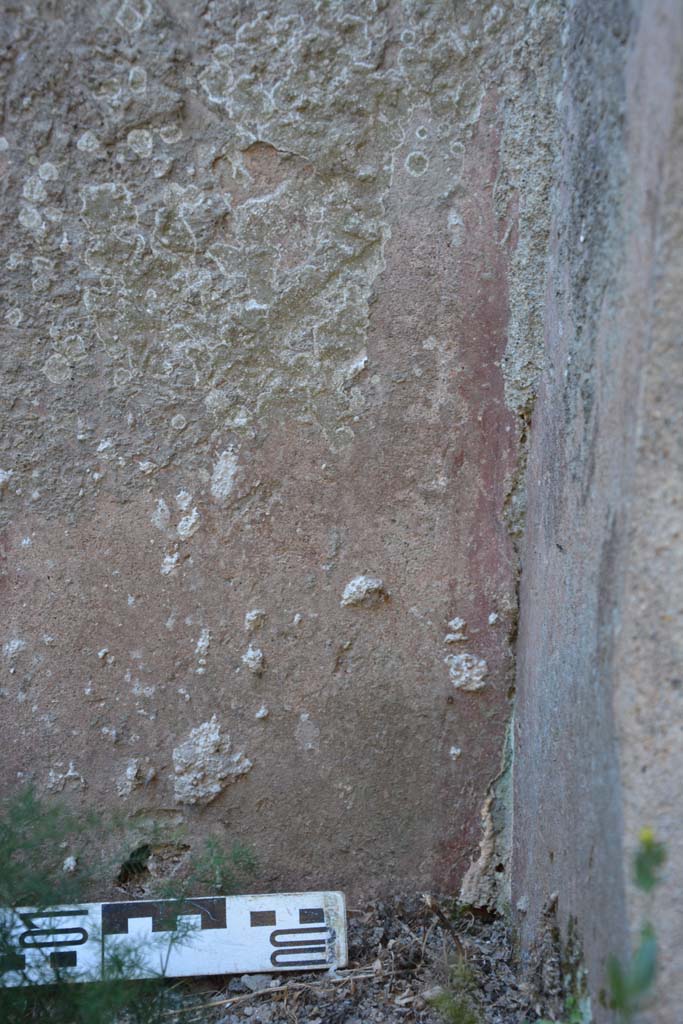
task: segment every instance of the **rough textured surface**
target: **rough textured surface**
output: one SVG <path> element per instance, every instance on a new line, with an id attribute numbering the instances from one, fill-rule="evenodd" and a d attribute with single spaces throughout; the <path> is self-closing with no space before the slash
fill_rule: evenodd
<path id="1" fill-rule="evenodd" d="M 501 906 L 507 900 L 513 745 L 515 798 L 513 895 L 525 952 L 552 933 L 552 891 L 563 931 L 578 921 L 598 1020 L 605 952 L 623 952 L 640 911 L 624 869 L 637 828 L 649 820 L 668 841 L 672 861 L 658 916 L 668 960 L 654 1019 L 665 1022 L 683 998 L 675 956 L 681 938 L 675 878 L 681 874 L 678 735 L 680 684 L 680 342 L 680 124 L 681 10 L 673 0 L 579 2 L 502 0 L 247 3 L 174 0 L 7 0 L 3 6 L 1 178 L 4 267 L 0 472 L 2 789 L 30 779 L 49 793 L 124 810 L 139 829 L 186 826 L 190 841 L 209 832 L 251 843 L 264 866 L 259 885 L 343 887 L 352 893 L 457 884 L 470 903 Z M 509 733 L 520 549 L 524 557 L 515 743 Z"/>
<path id="2" fill-rule="evenodd" d="M 501 761 L 512 680 L 516 563 L 506 521 L 518 534 L 527 407 L 537 374 L 538 330 L 552 133 L 555 3 L 278 3 L 165 0 L 7 2 L 4 6 L 2 186 L 6 288 L 2 353 L 5 392 L 1 454 L 3 583 L 3 788 L 25 779 L 159 822 L 184 814 L 191 833 L 227 832 L 253 844 L 274 885 L 389 889 L 459 880 L 481 840 L 480 811 Z M 213 717 L 253 767 L 221 792 L 227 750 L 186 745 Z M 213 775 L 200 809 L 188 808 L 173 765 L 180 749 L 183 780 Z M 467 621 L 466 653 L 443 641 L 454 617 Z M 382 580 L 357 600 L 342 598 L 350 580 Z"/>
<path id="3" fill-rule="evenodd" d="M 642 907 L 630 888 L 630 856 L 640 828 L 650 823 L 670 846 L 668 879 L 653 917 L 664 946 L 665 972 L 646 1020 L 665 1023 L 681 1018 L 681 875 L 680 650 L 681 617 L 680 514 L 681 490 L 681 302 L 680 125 L 672 139 L 673 110 L 679 122 L 683 13 L 678 3 L 654 0 L 635 9 L 619 2 L 573 5 L 564 36 L 563 141 L 547 309 L 547 366 L 534 416 L 528 482 L 529 507 L 522 576 L 515 742 L 515 806 L 512 886 L 524 951 L 530 955 L 544 929 L 551 893 L 557 893 L 557 920 L 566 941 L 573 923 L 583 945 L 596 1021 L 611 1019 L 603 1004 L 607 953 L 624 954 L 641 921 Z"/>
<path id="4" fill-rule="evenodd" d="M 675 96 L 674 133 L 666 156 L 656 244 L 657 256 L 651 281 L 652 299 L 649 346 L 643 376 L 634 472 L 629 499 L 627 553 L 615 659 L 616 696 L 615 703 L 619 731 L 626 861 L 630 861 L 640 828 L 650 824 L 667 846 L 668 858 L 662 884 L 651 902 L 629 889 L 629 919 L 634 933 L 646 915 L 655 922 L 662 950 L 661 973 L 649 1019 L 655 1024 L 667 1024 L 679 1018 L 683 1001 L 683 896 L 680 883 L 683 876 L 683 746 L 680 739 L 683 726 L 683 348 L 681 329 L 683 318 L 683 62 L 683 17 L 671 24 L 672 40 L 677 46 L 678 67 L 671 67 Z"/>
<path id="5" fill-rule="evenodd" d="M 251 769 L 252 765 L 242 752 L 232 754 L 230 737 L 221 735 L 221 729 L 215 715 L 210 720 L 192 730 L 188 738 L 173 751 L 173 762 L 175 775 L 174 786 L 174 796 L 177 803 L 205 805 L 213 801 L 228 784 Z"/>

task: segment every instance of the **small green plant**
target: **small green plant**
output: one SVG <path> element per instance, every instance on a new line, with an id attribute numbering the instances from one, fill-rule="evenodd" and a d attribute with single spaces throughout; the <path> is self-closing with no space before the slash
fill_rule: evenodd
<path id="1" fill-rule="evenodd" d="M 446 987 L 427 1000 L 448 1024 L 482 1024 L 482 1018 L 472 999 L 472 993 L 476 987 L 476 978 L 472 969 L 463 955 L 459 955 L 448 967 Z"/>
<path id="2" fill-rule="evenodd" d="M 570 995 L 565 1002 L 565 1012 L 567 1015 L 564 1021 L 560 1022 L 556 1021 L 551 1021 L 546 1019 L 538 1021 L 537 1024 L 585 1024 L 586 1016 L 576 997 Z"/>
<path id="3" fill-rule="evenodd" d="M 629 1024 L 642 1007 L 644 1001 L 653 988 L 656 977 L 658 953 L 656 934 L 651 922 L 647 921 L 642 925 L 638 944 L 629 962 L 624 966 L 614 955 L 609 958 L 607 967 L 611 998 L 610 1004 L 625 1024 Z M 646 827 L 640 832 L 639 843 L 634 860 L 634 882 L 641 891 L 649 895 L 660 882 L 659 872 L 666 860 L 666 849 L 664 844 L 657 841 L 652 830 Z"/>
<path id="4" fill-rule="evenodd" d="M 83 836 L 92 833 L 95 822 L 93 818 L 81 819 L 60 804 L 39 801 L 31 787 L 23 790 L 5 804 L 0 821 L 0 906 L 29 905 L 41 908 L 76 899 L 83 882 L 87 882 L 90 862 Z M 64 869 L 66 849 L 75 851 L 75 859 L 79 865 L 79 879 Z"/>
<path id="5" fill-rule="evenodd" d="M 198 853 L 194 856 L 191 870 L 181 878 L 166 880 L 154 888 L 154 895 L 160 898 L 182 900 L 195 896 L 206 890 L 213 895 L 230 895 L 237 892 L 246 885 L 257 870 L 257 860 L 250 849 L 237 842 L 233 843 L 229 850 L 225 849 L 215 837 L 207 837 Z"/>
<path id="6" fill-rule="evenodd" d="M 215 837 L 209 837 L 205 840 L 203 850 L 195 862 L 193 876 L 201 886 L 209 886 L 214 894 L 226 895 L 236 892 L 240 881 L 244 876 L 253 874 L 256 868 L 256 862 L 251 851 L 236 842 L 227 853 Z"/>
<path id="7" fill-rule="evenodd" d="M 623 1024 L 630 1024 L 641 1009 L 646 998 L 650 994 L 656 978 L 658 949 L 654 926 L 647 920 L 641 928 L 638 944 L 628 963 L 624 966 L 615 955 L 608 958 L 607 971 L 611 995 L 610 1008 L 615 1010 Z M 635 885 L 644 893 L 651 894 L 660 881 L 659 873 L 666 860 L 666 849 L 664 844 L 656 840 L 651 828 L 643 828 L 639 837 L 639 844 L 634 857 L 633 870 Z M 555 1022 L 540 1019 L 536 1024 L 583 1024 L 584 1017 L 578 1000 L 569 998 L 566 1007 L 567 1017 L 565 1022 Z"/>
<path id="8" fill-rule="evenodd" d="M 567 1014 L 567 1024 L 585 1024 L 585 1016 L 583 1010 L 575 996 L 569 996 L 564 1007 Z"/>
<path id="9" fill-rule="evenodd" d="M 0 862 L 3 866 L 0 882 L 0 907 L 29 906 L 39 912 L 51 907 L 78 903 L 94 867 L 88 840 L 98 828 L 94 816 L 78 816 L 58 803 L 43 803 L 29 787 L 6 803 L 0 821 Z M 15 987 L 0 987 L 0 1019 L 5 1024 L 24 1024 L 49 1021 L 55 1024 L 114 1024 L 125 1009 L 130 1024 L 150 1024 L 157 1021 L 164 999 L 160 980 L 132 982 L 141 969 L 140 952 L 123 945 L 103 956 L 102 971 L 104 981 L 90 984 L 73 984 L 68 981 L 68 970 L 53 969 L 45 954 L 44 967 L 32 965 L 32 980 L 37 972 L 44 985 L 29 984 Z M 11 963 L 16 957 L 13 934 L 13 918 L 3 917 L 0 921 L 0 958 Z M 76 851 L 69 864 L 65 855 L 66 850 Z M 18 967 L 28 984 L 30 978 L 23 967 Z M 77 876 L 67 868 L 78 863 Z"/>
<path id="10" fill-rule="evenodd" d="M 97 842 L 104 825 L 94 816 L 76 815 L 60 803 L 41 801 L 29 787 L 6 802 L 0 814 L 0 908 L 30 907 L 39 912 L 82 902 L 87 886 L 97 880 L 106 870 L 96 854 L 103 844 Z M 4 1024 L 116 1024 L 158 1024 L 167 1017 L 172 990 L 163 982 L 172 950 L 185 941 L 191 928 L 176 917 L 173 929 L 168 934 L 164 960 L 156 978 L 138 981 L 145 970 L 145 950 L 121 941 L 112 949 L 102 947 L 101 982 L 72 983 L 68 969 L 53 968 L 46 952 L 44 974 L 38 966 L 39 977 L 49 985 L 3 986 L 0 974 L 0 1021 Z M 166 898 L 182 900 L 207 889 L 214 895 L 234 892 L 236 886 L 255 870 L 255 859 L 248 849 L 236 843 L 227 853 L 216 839 L 208 839 L 194 862 L 194 869 L 167 886 Z M 147 875 L 147 864 L 162 837 L 150 834 L 120 863 L 116 881 L 123 886 Z M 12 918 L 0 915 L 0 964 L 18 962 L 11 970 L 25 971 L 17 959 Z M 36 967 L 31 964 L 31 978 L 24 972 L 24 981 L 34 980 Z"/>
<path id="11" fill-rule="evenodd" d="M 643 828 L 639 837 L 639 845 L 634 858 L 634 880 L 637 887 L 646 893 L 651 893 L 661 880 L 658 873 L 666 861 L 666 848 L 664 844 L 656 840 L 651 828 Z"/>
<path id="12" fill-rule="evenodd" d="M 448 1024 L 482 1024 L 482 1017 L 474 1007 L 469 997 L 465 994 L 444 990 L 429 1000 L 431 1004 Z"/>

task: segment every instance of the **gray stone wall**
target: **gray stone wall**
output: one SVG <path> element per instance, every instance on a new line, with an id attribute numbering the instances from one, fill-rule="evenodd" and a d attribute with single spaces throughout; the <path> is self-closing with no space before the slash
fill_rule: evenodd
<path id="1" fill-rule="evenodd" d="M 680 734 L 681 592 L 680 575 L 681 427 L 681 282 L 680 137 L 683 16 L 679 3 L 651 2 L 632 8 L 625 4 L 576 4 L 569 14 L 564 38 L 562 107 L 562 167 L 557 186 L 546 314 L 547 364 L 534 414 L 528 480 L 528 512 L 521 587 L 515 743 L 515 795 L 512 888 L 522 945 L 530 958 L 547 928 L 559 924 L 564 941 L 572 931 L 581 939 L 596 1021 L 611 1019 L 606 1007 L 605 961 L 610 952 L 624 957 L 647 909 L 660 935 L 664 973 L 645 1021 L 672 1023 L 681 1017 L 681 793 Z M 631 884 L 631 859 L 640 829 L 649 824 L 667 844 L 671 858 L 656 909 L 643 907 Z"/>
<path id="2" fill-rule="evenodd" d="M 650 825 L 666 844 L 668 857 L 662 884 L 651 901 L 630 888 L 629 921 L 634 935 L 646 916 L 655 923 L 661 947 L 661 973 L 648 1019 L 659 1024 L 677 1021 L 683 1001 L 683 899 L 680 882 L 683 872 L 683 703 L 681 669 L 683 662 L 683 546 L 681 539 L 683 512 L 683 225 L 681 202 L 683 179 L 683 68 L 680 63 L 683 44 L 682 25 L 668 22 L 677 44 L 679 67 L 671 66 L 672 81 L 661 84 L 676 87 L 673 133 L 665 156 L 656 243 L 656 258 L 649 284 L 652 302 L 647 357 L 644 368 L 629 506 L 626 561 L 615 656 L 615 703 L 620 752 L 626 864 L 630 863 L 640 828 Z"/>

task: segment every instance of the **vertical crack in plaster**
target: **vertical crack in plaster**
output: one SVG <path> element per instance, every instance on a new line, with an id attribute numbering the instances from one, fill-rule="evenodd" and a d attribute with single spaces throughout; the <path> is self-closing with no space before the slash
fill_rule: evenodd
<path id="1" fill-rule="evenodd" d="M 508 724 L 500 772 L 490 784 L 481 811 L 482 836 L 477 857 L 471 864 L 461 883 L 460 898 L 464 904 L 490 908 L 502 913 L 510 906 L 510 866 L 512 835 L 513 719 Z"/>

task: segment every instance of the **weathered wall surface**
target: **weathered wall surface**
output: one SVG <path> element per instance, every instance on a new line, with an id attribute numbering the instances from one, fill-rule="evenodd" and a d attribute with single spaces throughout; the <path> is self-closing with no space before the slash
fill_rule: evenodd
<path id="1" fill-rule="evenodd" d="M 632 8 L 623 3 L 578 4 L 569 12 L 563 46 L 564 82 L 560 112 L 563 140 L 546 319 L 547 366 L 534 416 L 528 482 L 529 507 L 522 576 L 515 742 L 515 811 L 512 885 L 523 945 L 528 953 L 543 932 L 546 901 L 557 892 L 557 914 L 564 938 L 575 918 L 586 958 L 596 1021 L 610 1019 L 600 1000 L 607 953 L 624 954 L 641 921 L 642 908 L 630 887 L 630 859 L 641 826 L 652 825 L 669 846 L 670 862 L 654 918 L 663 946 L 664 969 L 656 999 L 644 1019 L 670 1024 L 680 1019 L 683 975 L 681 968 L 681 705 L 681 386 L 681 55 L 683 51 L 683 13 L 678 3 L 653 1 Z"/>
<path id="2" fill-rule="evenodd" d="M 192 837 L 212 832 L 250 842 L 265 868 L 259 884 L 386 889 L 456 881 L 479 848 L 481 804 L 500 765 L 509 707 L 517 571 L 508 527 L 519 530 L 518 479 L 526 407 L 534 386 L 545 230 L 552 58 L 537 39 L 554 35 L 554 5 L 486 3 L 249 3 L 128 0 L 65 3 L 4 3 L 4 121 L 1 158 L 4 243 L 2 494 L 2 788 L 7 792 L 21 779 L 99 806 L 121 806 L 137 821 L 186 823 Z"/>
<path id="3" fill-rule="evenodd" d="M 615 652 L 616 710 L 619 731 L 626 863 L 630 863 L 639 830 L 649 824 L 666 844 L 668 861 L 662 874 L 664 883 L 650 900 L 630 890 L 629 919 L 634 933 L 646 916 L 655 923 L 662 951 L 660 980 L 647 1019 L 660 1024 L 678 1021 L 683 1000 L 683 895 L 680 888 L 683 875 L 683 700 L 681 670 L 683 663 L 683 217 L 681 202 L 683 186 L 683 15 L 671 25 L 679 66 L 669 69 L 676 90 L 673 137 L 666 156 L 653 276 L 650 342 L 643 376 L 634 474 L 629 501 L 628 547 L 618 639 Z"/>

